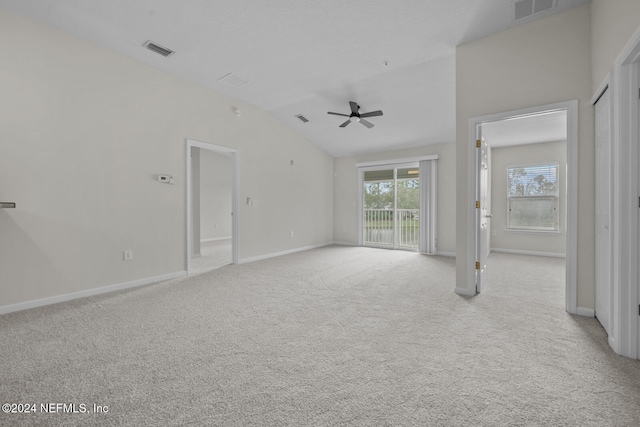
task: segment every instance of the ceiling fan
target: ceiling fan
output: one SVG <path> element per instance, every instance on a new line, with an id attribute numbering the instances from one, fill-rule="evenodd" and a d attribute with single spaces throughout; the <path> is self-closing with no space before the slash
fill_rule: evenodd
<path id="1" fill-rule="evenodd" d="M 382 116 L 383 112 L 380 110 L 375 111 L 361 114 L 359 112 L 360 106 L 356 102 L 350 101 L 349 103 L 351 110 L 351 115 L 345 114 L 332 112 L 328 112 L 328 114 L 342 116 L 350 118 L 338 127 L 345 127 L 351 123 L 351 121 L 355 121 L 359 122 L 368 128 L 374 127 L 374 124 L 364 119 L 369 117 Z"/>

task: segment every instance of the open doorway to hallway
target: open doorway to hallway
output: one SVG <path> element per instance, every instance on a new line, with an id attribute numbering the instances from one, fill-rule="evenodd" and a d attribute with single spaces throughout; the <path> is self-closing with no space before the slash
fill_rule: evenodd
<path id="1" fill-rule="evenodd" d="M 192 160 L 193 218 L 193 249 L 191 259 L 191 269 L 194 274 L 214 269 L 232 263 L 232 219 L 231 215 L 232 207 L 231 163 L 230 157 L 211 150 L 203 149 L 199 147 L 192 147 L 191 156 Z"/>
<path id="2" fill-rule="evenodd" d="M 225 265 L 238 263 L 238 255 L 237 186 L 238 162 L 236 149 L 215 145 L 193 140 L 187 140 L 186 152 L 187 158 L 187 199 L 186 203 L 187 219 L 187 242 L 186 261 L 188 274 L 205 272 Z"/>

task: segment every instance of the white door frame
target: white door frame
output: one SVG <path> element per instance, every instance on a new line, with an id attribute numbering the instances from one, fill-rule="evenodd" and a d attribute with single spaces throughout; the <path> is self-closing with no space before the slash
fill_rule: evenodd
<path id="1" fill-rule="evenodd" d="M 576 314 L 578 310 L 577 305 L 577 227 L 578 191 L 578 100 L 562 102 L 476 117 L 469 119 L 468 146 L 468 172 L 467 193 L 469 198 L 468 207 L 467 257 L 470 261 L 466 267 L 467 277 L 467 289 L 475 289 L 476 273 L 474 264 L 476 253 L 476 241 L 478 231 L 476 225 L 476 209 L 475 205 L 477 183 L 476 156 L 470 154 L 475 153 L 478 130 L 483 123 L 498 121 L 550 111 L 567 111 L 567 183 L 566 258 L 566 288 L 565 307 L 566 311 L 572 314 Z"/>
<path id="2" fill-rule="evenodd" d="M 611 105 L 613 109 L 613 138 L 612 142 L 613 158 L 613 211 L 612 218 L 613 260 L 612 264 L 613 276 L 613 301 L 611 309 L 612 333 L 609 337 L 609 344 L 617 354 L 635 359 L 640 358 L 640 317 L 638 312 L 640 303 L 640 290 L 638 264 L 640 260 L 639 212 L 640 178 L 638 171 L 640 163 L 638 118 L 639 112 L 638 100 L 640 83 L 640 27 L 631 38 L 614 63 L 613 71 L 602 85 L 609 84 L 611 91 Z"/>
<path id="3" fill-rule="evenodd" d="M 230 157 L 231 161 L 232 206 L 232 264 L 238 264 L 238 199 L 237 195 L 238 191 L 238 150 L 191 139 L 186 139 L 186 146 L 186 222 L 187 226 L 186 253 L 186 268 L 187 274 L 191 274 L 191 260 L 193 248 L 193 218 L 192 205 L 193 197 L 192 166 L 191 149 L 195 147 L 215 152 Z"/>

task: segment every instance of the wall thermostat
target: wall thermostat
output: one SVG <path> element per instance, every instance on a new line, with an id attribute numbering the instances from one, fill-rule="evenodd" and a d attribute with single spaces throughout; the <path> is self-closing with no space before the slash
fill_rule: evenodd
<path id="1" fill-rule="evenodd" d="M 174 182 L 173 177 L 168 175 L 158 175 L 157 180 L 162 183 L 173 184 Z"/>

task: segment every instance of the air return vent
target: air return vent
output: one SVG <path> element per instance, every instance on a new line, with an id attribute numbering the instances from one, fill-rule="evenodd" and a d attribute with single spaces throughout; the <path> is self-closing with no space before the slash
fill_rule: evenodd
<path id="1" fill-rule="evenodd" d="M 175 53 L 173 50 L 167 48 L 150 41 L 147 41 L 142 45 L 148 49 L 165 57 L 167 57 Z"/>
<path id="2" fill-rule="evenodd" d="M 227 84 L 234 87 L 240 87 L 245 85 L 249 83 L 248 81 L 232 73 L 230 73 L 220 78 L 219 81 Z"/>
<path id="3" fill-rule="evenodd" d="M 518 21 L 530 18 L 535 16 L 538 14 L 542 14 L 551 10 L 555 8 L 557 4 L 557 0 L 519 0 L 514 3 L 515 8 L 514 13 L 514 17 L 515 21 Z"/>

